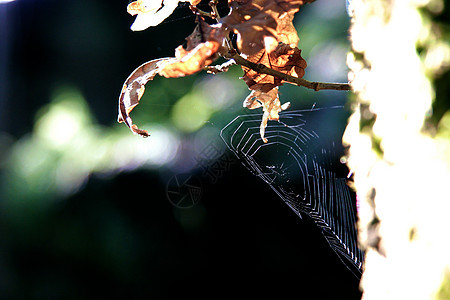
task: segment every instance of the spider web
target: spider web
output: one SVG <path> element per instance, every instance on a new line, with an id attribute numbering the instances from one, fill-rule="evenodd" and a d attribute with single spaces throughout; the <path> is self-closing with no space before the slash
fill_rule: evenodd
<path id="1" fill-rule="evenodd" d="M 349 270 L 359 278 L 362 272 L 363 252 L 357 247 L 356 216 L 356 203 L 354 194 L 347 185 L 347 179 L 348 169 L 338 161 L 343 153 L 341 139 L 344 127 L 333 124 L 333 121 L 346 116 L 342 107 L 333 107 L 281 112 L 279 121 L 269 121 L 265 133 L 268 143 L 263 143 L 259 131 L 261 119 L 261 114 L 239 115 L 223 128 L 220 135 L 229 148 L 252 173 L 260 178 L 270 186 L 276 193 L 300 218 L 305 215 L 311 218 L 320 229 L 330 246 Z"/>

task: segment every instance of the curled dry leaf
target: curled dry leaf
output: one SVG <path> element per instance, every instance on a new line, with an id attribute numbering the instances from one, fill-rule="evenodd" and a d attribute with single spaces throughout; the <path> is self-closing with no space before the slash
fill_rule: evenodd
<path id="1" fill-rule="evenodd" d="M 297 77 L 303 77 L 306 63 L 297 47 L 299 40 L 296 30 L 292 23 L 295 14 L 301 5 L 315 0 L 228 0 L 231 11 L 229 15 L 221 19 L 221 23 L 214 25 L 209 25 L 199 17 L 197 26 L 193 33 L 187 38 L 187 45 L 186 49 L 180 46 L 176 49 L 176 57 L 153 60 L 142 65 L 135 70 L 125 82 L 119 100 L 119 111 L 118 122 L 124 122 L 134 132 L 143 136 L 149 135 L 146 131 L 138 129 L 132 122 L 129 113 L 137 105 L 145 90 L 145 84 L 157 74 L 167 77 L 179 77 L 193 74 L 202 70 L 213 62 L 217 58 L 219 53 L 228 53 L 222 46 L 230 31 L 235 32 L 238 36 L 237 44 L 240 51 L 253 63 L 262 64 L 277 71 Z M 260 129 L 261 138 L 266 142 L 264 135 L 266 125 L 268 120 L 278 120 L 278 113 L 288 107 L 289 103 L 281 105 L 278 95 L 278 86 L 282 85 L 282 80 L 271 75 L 261 74 L 254 70 L 243 67 L 244 73 L 243 79 L 252 91 L 245 100 L 243 106 L 254 109 L 262 106 L 264 113 Z M 138 0 L 129 4 L 127 8 L 128 12 L 133 15 L 138 15 L 132 27 L 133 30 L 142 30 L 160 23 L 173 12 L 180 2 L 190 2 L 192 6 L 198 4 L 200 0 L 185 1 L 181 0 Z"/>
<path id="2" fill-rule="evenodd" d="M 139 102 L 145 90 L 145 85 L 149 80 L 153 80 L 155 76 L 164 65 L 174 60 L 174 58 L 163 58 L 150 61 L 143 64 L 134 70 L 124 83 L 119 99 L 119 103 L 118 122 L 120 123 L 124 122 L 132 131 L 144 137 L 148 137 L 149 135 L 147 131 L 139 129 L 133 122 L 129 114 Z"/>
<path id="3" fill-rule="evenodd" d="M 276 48 L 278 42 L 287 43 L 297 47 L 298 37 L 292 22 L 293 16 L 306 1 L 298 0 L 229 0 L 231 10 L 230 14 L 222 19 L 221 21 L 227 29 L 234 31 L 238 36 L 237 43 L 238 47 L 242 54 L 247 55 L 255 55 L 263 49 L 270 53 Z"/>
<path id="4" fill-rule="evenodd" d="M 265 137 L 265 129 L 267 125 L 268 120 L 279 120 L 279 112 L 286 109 L 290 106 L 290 103 L 288 102 L 281 105 L 278 94 L 278 87 L 276 87 L 271 90 L 267 92 L 263 92 L 258 90 L 252 90 L 250 94 L 244 101 L 243 106 L 252 109 L 263 107 L 263 115 L 262 120 L 260 126 L 260 135 L 262 139 L 265 143 L 268 141 Z"/>
<path id="5" fill-rule="evenodd" d="M 145 91 L 145 84 L 152 79 L 158 74 L 170 78 L 179 77 L 193 74 L 200 71 L 206 66 L 212 63 L 217 57 L 217 52 L 221 46 L 220 42 L 223 38 L 224 31 L 218 30 L 221 26 L 214 27 L 202 22 L 197 25 L 204 29 L 195 31 L 187 38 L 188 42 L 187 50 L 180 46 L 176 49 L 176 57 L 156 59 L 143 64 L 133 71 L 124 84 L 119 99 L 119 108 L 118 123 L 124 122 L 133 132 L 145 137 L 149 136 L 147 131 L 139 129 L 133 122 L 129 114 L 139 102 Z M 200 38 L 197 32 L 201 33 Z"/>
<path id="6" fill-rule="evenodd" d="M 189 2 L 193 5 L 197 5 L 201 0 L 138 0 L 130 3 L 127 7 L 127 12 L 133 16 L 137 15 L 135 20 L 131 27 L 131 30 L 136 31 L 141 31 L 146 29 L 152 26 L 156 26 L 170 16 L 177 7 L 180 2 Z"/>
<path id="7" fill-rule="evenodd" d="M 296 47 L 300 39 L 292 22 L 295 14 L 304 3 L 313 1 L 291 0 L 231 0 L 230 5 L 232 9 L 230 15 L 222 19 L 223 24 L 229 29 L 234 31 L 238 36 L 237 44 L 240 51 L 247 56 L 247 60 L 257 64 L 262 64 L 274 70 L 300 78 L 304 76 L 306 66 L 306 62 L 301 56 L 301 50 Z M 264 113 L 260 128 L 260 133 L 263 141 L 267 142 L 264 133 L 268 120 L 278 120 L 278 112 L 287 108 L 288 104 L 281 106 L 278 94 L 278 87 L 284 83 L 281 79 L 246 67 L 242 67 L 244 71 L 243 79 L 252 91 L 244 102 L 244 106 L 253 109 L 262 106 Z"/>
<path id="8" fill-rule="evenodd" d="M 262 49 L 273 47 L 273 45 L 277 40 L 273 38 L 276 34 L 275 28 L 277 23 L 273 15 L 263 9 L 265 0 L 259 1 L 244 0 L 242 1 L 231 1 L 230 5 L 231 9 L 230 14 L 221 20 L 225 27 L 237 34 L 237 45 L 241 53 L 247 55 L 251 55 L 256 53 Z"/>
<path id="9" fill-rule="evenodd" d="M 201 19 L 198 19 L 198 23 L 193 33 L 186 38 L 187 42 L 187 46 L 185 50 L 181 45 L 176 50 L 176 57 L 178 60 L 166 65 L 160 72 L 160 75 L 170 78 L 186 76 L 199 72 L 216 60 L 224 38 L 227 33 L 227 31 L 222 28 L 221 24 L 213 25 L 209 25 Z"/>
<path id="10" fill-rule="evenodd" d="M 264 135 L 268 120 L 278 120 L 278 113 L 282 110 L 289 108 L 289 102 L 281 105 L 278 95 L 278 87 L 283 83 L 280 78 L 265 74 L 259 73 L 251 69 L 243 67 L 245 72 L 243 79 L 252 91 L 248 97 L 244 100 L 244 106 L 252 109 L 257 108 L 262 106 L 264 112 L 260 127 L 260 135 L 265 143 L 267 140 Z M 299 77 L 303 77 L 306 66 L 306 62 L 301 56 L 301 51 L 297 47 L 293 48 L 288 44 L 280 43 L 274 51 L 269 54 L 263 49 L 259 55 L 254 55 L 248 58 L 251 62 L 252 59 L 254 63 L 261 63 L 272 68 L 280 72 Z"/>
<path id="11" fill-rule="evenodd" d="M 301 56 L 301 50 L 296 47 L 292 47 L 281 42 L 270 54 L 263 50 L 258 53 L 247 58 L 251 62 L 264 65 L 280 72 L 300 78 L 304 76 L 307 63 Z M 273 89 L 274 87 L 279 86 L 283 83 L 281 79 L 267 74 L 263 74 L 247 67 L 243 67 L 244 73 L 243 79 L 251 90 L 259 90 L 263 92 L 267 92 Z"/>
<path id="12" fill-rule="evenodd" d="M 217 58 L 216 54 L 220 46 L 219 42 L 212 41 L 208 41 L 200 44 L 191 51 L 187 51 L 180 45 L 176 50 L 176 54 L 177 60 L 171 63 L 166 65 L 159 73 L 161 75 L 168 78 L 172 78 L 181 77 L 194 74 L 202 70 L 206 66 L 210 64 Z"/>
<path id="13" fill-rule="evenodd" d="M 198 46 L 198 45 L 207 41 L 214 41 L 222 44 L 223 40 L 228 33 L 221 24 L 211 25 L 205 22 L 203 18 L 198 16 L 196 21 L 197 25 L 194 30 L 186 39 L 187 44 L 186 46 L 186 50 L 189 51 L 193 49 Z"/>
<path id="14" fill-rule="evenodd" d="M 259 2 L 260 9 L 256 11 L 260 20 L 262 15 L 269 19 L 274 18 L 275 24 L 268 22 L 272 27 L 270 31 L 273 35 L 277 42 L 276 46 L 269 49 L 260 47 L 257 52 L 247 57 L 249 61 L 264 65 L 280 72 L 299 77 L 303 77 L 306 66 L 306 62 L 301 56 L 301 50 L 296 47 L 299 41 L 297 32 L 292 23 L 295 13 L 299 11 L 299 6 L 307 2 L 300 0 L 259 0 L 244 4 L 241 8 L 248 8 L 248 6 L 256 6 Z M 252 90 L 259 90 L 267 92 L 277 86 L 283 85 L 281 79 L 265 74 L 261 74 L 253 70 L 243 67 L 245 73 L 243 79 Z M 247 41 L 252 38 L 261 40 L 263 37 L 245 35 Z M 265 34 L 261 31 L 256 34 Z M 233 11 L 230 15 L 232 17 Z"/>

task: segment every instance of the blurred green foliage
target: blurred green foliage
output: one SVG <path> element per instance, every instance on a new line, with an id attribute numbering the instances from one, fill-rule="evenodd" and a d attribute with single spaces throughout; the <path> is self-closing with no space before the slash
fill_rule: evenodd
<path id="1" fill-rule="evenodd" d="M 298 228 L 298 219 L 274 197 L 265 201 L 269 190 L 256 185 L 251 174 L 238 167 L 208 189 L 202 203 L 189 210 L 181 210 L 171 206 L 164 193 L 167 182 L 172 173 L 188 171 L 195 165 L 195 156 L 218 136 L 220 130 L 237 115 L 250 112 L 242 108 L 242 101 L 249 92 L 244 82 L 238 79 L 243 73 L 237 65 L 227 73 L 217 75 L 201 74 L 179 79 L 156 78 L 148 84 L 140 105 L 131 114 L 140 128 L 149 130 L 151 137 L 145 140 L 135 136 L 122 124 L 116 124 L 117 98 L 123 83 L 132 70 L 146 60 L 173 55 L 173 51 L 194 28 L 194 18 L 185 18 L 189 10 L 183 6 L 165 23 L 144 32 L 130 32 L 132 18 L 126 14 L 126 3 L 105 1 L 18 1 L 0 6 L 8 14 L 9 50 L 7 80 L 3 83 L 7 96 L 1 136 L 0 223 L 2 229 L 0 248 L 0 290 L 5 299 L 41 299 L 164 298 L 184 288 L 186 293 L 195 294 L 207 287 L 231 292 L 237 287 L 244 287 L 251 295 L 271 284 L 278 293 L 289 283 L 302 288 L 329 285 L 333 294 L 359 298 L 357 282 L 334 257 L 321 257 L 321 251 L 330 251 L 314 230 Z M 304 7 L 296 20 L 302 52 L 309 64 L 306 79 L 326 81 L 346 81 L 345 52 L 348 48 L 347 29 L 349 24 L 344 2 L 329 0 Z M 345 104 L 346 92 L 315 92 L 288 85 L 281 88 L 281 102 L 290 101 L 294 108 Z M 320 259 L 331 268 L 324 272 L 314 262 Z M 305 249 L 308 239 L 313 239 L 312 248 Z M 285 279 L 271 277 L 274 270 Z M 286 278 L 293 270 L 297 276 Z"/>

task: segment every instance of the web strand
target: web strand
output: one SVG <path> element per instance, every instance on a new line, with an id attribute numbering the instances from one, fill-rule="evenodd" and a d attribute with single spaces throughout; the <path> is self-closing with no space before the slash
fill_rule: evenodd
<path id="1" fill-rule="evenodd" d="M 280 113 L 279 122 L 269 121 L 266 130 L 267 143 L 263 142 L 259 134 L 261 114 L 239 115 L 221 130 L 221 137 L 229 148 L 252 173 L 266 182 L 279 197 L 301 218 L 307 216 L 312 219 L 319 228 L 330 246 L 349 270 L 359 278 L 362 272 L 363 252 L 357 247 L 356 216 L 356 207 L 355 198 L 347 184 L 345 167 L 340 164 L 339 159 L 343 151 L 340 141 L 344 129 L 337 126 L 327 124 L 332 124 L 333 118 L 339 118 L 343 113 L 342 107 L 330 107 L 284 112 Z"/>

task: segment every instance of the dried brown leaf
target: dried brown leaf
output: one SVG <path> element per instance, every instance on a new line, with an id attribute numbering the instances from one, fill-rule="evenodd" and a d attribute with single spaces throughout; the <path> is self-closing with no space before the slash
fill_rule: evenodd
<path id="1" fill-rule="evenodd" d="M 145 85 L 149 80 L 153 80 L 155 76 L 165 64 L 172 62 L 175 58 L 160 58 L 145 63 L 134 70 L 124 83 L 119 99 L 119 103 L 118 122 L 120 123 L 124 122 L 132 131 L 144 137 L 148 137 L 149 135 L 147 131 L 139 129 L 133 122 L 129 114 L 139 102 L 145 90 Z"/>
<path id="2" fill-rule="evenodd" d="M 193 5 L 197 4 L 201 1 L 195 0 L 190 1 L 186 0 L 138 0 L 132 2 L 128 4 L 127 8 L 127 12 L 132 15 L 137 15 L 135 20 L 131 27 L 132 31 L 139 31 L 144 30 L 152 26 L 156 26 L 162 22 L 174 12 L 180 2 L 189 2 Z"/>
<path id="3" fill-rule="evenodd" d="M 301 56 L 301 50 L 296 47 L 292 47 L 281 42 L 275 49 L 274 51 L 269 54 L 264 50 L 262 50 L 258 53 L 247 58 L 250 61 L 257 64 L 262 64 L 274 70 L 290 75 L 295 76 L 300 78 L 304 76 L 306 65 L 307 67 L 306 61 Z M 282 85 L 283 81 L 279 78 L 266 74 L 259 73 L 252 69 L 243 66 L 244 74 L 242 78 L 251 90 L 259 90 L 265 92 L 271 91 L 274 87 Z"/>
<path id="4" fill-rule="evenodd" d="M 312 0 L 228 0 L 232 12 L 217 25 L 209 25 L 199 18 L 197 27 L 187 39 L 187 48 L 180 46 L 176 49 L 176 58 L 163 58 L 150 61 L 140 66 L 126 79 L 119 98 L 119 112 L 118 121 L 123 122 L 134 132 L 143 136 L 149 136 L 147 131 L 139 129 L 133 123 L 129 114 L 139 102 L 145 90 L 145 84 L 157 74 L 167 77 L 178 77 L 190 75 L 200 71 L 211 64 L 217 58 L 219 53 L 226 53 L 222 47 L 225 38 L 231 30 L 238 34 L 238 39 L 237 43 L 240 51 L 247 56 L 249 61 L 259 64 L 263 64 L 272 69 L 292 76 L 303 77 L 306 64 L 297 46 L 299 39 L 292 22 L 294 15 L 302 4 L 314 1 Z M 252 91 L 244 102 L 244 106 L 253 109 L 262 107 L 264 112 L 263 119 L 261 123 L 260 132 L 262 139 L 267 142 L 264 136 L 265 129 L 268 120 L 278 120 L 278 113 L 288 107 L 288 103 L 281 106 L 278 94 L 278 88 L 282 83 L 282 79 L 243 67 L 245 73 L 243 78 Z M 128 12 L 133 15 L 137 14 L 135 30 L 141 30 L 158 24 L 173 11 L 180 1 L 174 0 L 164 0 L 155 2 L 154 0 L 138 0 L 131 3 L 128 7 Z M 199 4 L 200 0 L 188 0 L 193 5 Z"/>
<path id="5" fill-rule="evenodd" d="M 170 78 L 186 76 L 196 73 L 202 70 L 213 62 L 218 58 L 218 53 L 221 48 L 223 40 L 227 32 L 227 31 L 222 28 L 221 24 L 217 25 L 210 25 L 199 19 L 197 27 L 191 35 L 186 38 L 187 42 L 187 46 L 185 50 L 181 45 L 176 50 L 176 56 L 177 60 L 165 66 L 159 73 L 161 75 Z"/>
<path id="6" fill-rule="evenodd" d="M 243 67 L 245 72 L 243 79 L 252 91 L 248 97 L 244 100 L 244 107 L 252 109 L 263 107 L 263 116 L 260 127 L 260 134 L 263 141 L 268 142 L 264 135 L 268 120 L 278 120 L 278 113 L 282 110 L 289 108 L 289 103 L 281 104 L 278 95 L 278 88 L 282 83 L 282 79 L 267 74 L 263 74 L 249 68 Z M 293 48 L 288 44 L 280 43 L 274 51 L 269 54 L 263 49 L 256 55 L 251 56 L 247 59 L 255 63 L 263 64 L 277 71 L 290 75 L 300 77 L 304 76 L 304 70 L 306 67 L 306 62 L 301 56 L 301 51 L 297 47 Z"/>
<path id="7" fill-rule="evenodd" d="M 173 78 L 174 77 L 180 77 L 193 74 L 200 71 L 206 66 L 210 64 L 217 58 L 217 54 L 226 31 L 222 30 L 220 25 L 216 26 L 209 25 L 203 22 L 199 22 L 197 29 L 187 38 L 188 43 L 187 50 L 180 46 L 176 49 L 176 57 L 156 59 L 143 64 L 133 71 L 124 84 L 119 99 L 119 108 L 118 123 L 124 122 L 133 132 L 145 137 L 149 136 L 147 131 L 139 129 L 133 122 L 129 114 L 139 102 L 145 90 L 145 84 L 152 79 L 158 74 L 162 76 Z"/>
<path id="8" fill-rule="evenodd" d="M 299 41 L 297 32 L 292 23 L 295 14 L 299 9 L 302 4 L 313 1 L 295 0 L 258 0 L 254 1 L 244 0 L 229 0 L 232 10 L 230 15 L 222 19 L 223 24 L 238 34 L 238 46 L 240 51 L 248 57 L 246 59 L 256 64 L 262 64 L 271 69 L 290 75 L 298 77 L 303 77 L 306 66 L 306 62 L 301 56 L 301 50 L 296 47 Z M 282 79 L 267 74 L 263 74 L 247 67 L 243 67 L 244 73 L 243 79 L 251 90 L 267 93 L 283 83 Z"/>
<path id="9" fill-rule="evenodd" d="M 254 109 L 262 107 L 264 112 L 260 126 L 260 135 L 262 139 L 265 143 L 268 141 L 265 137 L 265 129 L 267 125 L 268 120 L 279 120 L 279 112 L 286 109 L 290 106 L 290 103 L 288 102 L 281 105 L 279 98 L 278 91 L 278 87 L 276 87 L 271 90 L 267 92 L 259 91 L 261 90 L 252 90 L 250 94 L 244 101 L 243 106 L 250 109 Z"/>
<path id="10" fill-rule="evenodd" d="M 254 55 L 264 49 L 270 53 L 276 48 L 278 42 L 281 42 L 297 46 L 298 38 L 296 31 L 292 23 L 293 16 L 299 9 L 300 5 L 311 1 L 297 0 L 230 0 L 229 3 L 231 10 L 230 14 L 222 19 L 221 21 L 227 29 L 234 31 L 238 36 L 237 44 L 240 51 L 246 55 Z"/>
<path id="11" fill-rule="evenodd" d="M 176 54 L 177 60 L 171 63 L 166 65 L 159 73 L 161 75 L 168 78 L 172 78 L 181 77 L 194 74 L 202 70 L 206 66 L 212 63 L 217 57 L 217 52 L 221 44 L 213 41 L 208 41 L 200 44 L 191 51 L 187 51 L 180 45 L 176 50 Z"/>
<path id="12" fill-rule="evenodd" d="M 203 18 L 198 16 L 196 21 L 197 25 L 194 30 L 186 39 L 187 44 L 186 46 L 186 50 L 189 51 L 193 49 L 198 46 L 198 45 L 207 41 L 214 41 L 222 44 L 224 38 L 229 32 L 220 24 L 211 25 L 205 22 Z"/>

